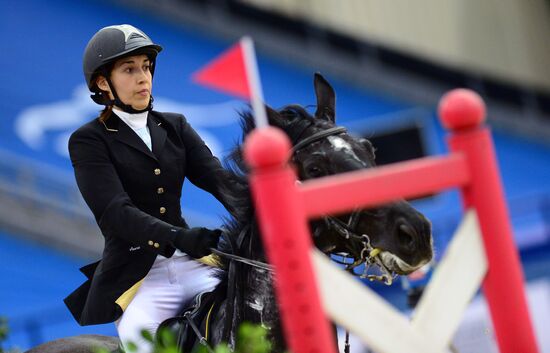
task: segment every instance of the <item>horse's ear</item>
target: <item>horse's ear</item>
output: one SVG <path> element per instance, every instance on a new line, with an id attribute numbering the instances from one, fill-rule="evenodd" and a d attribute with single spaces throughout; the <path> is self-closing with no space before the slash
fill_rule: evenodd
<path id="1" fill-rule="evenodd" d="M 368 139 L 362 138 L 359 141 L 367 150 L 372 156 L 374 160 L 375 158 L 375 153 L 376 149 L 373 145 Z"/>
<path id="2" fill-rule="evenodd" d="M 268 120 L 270 124 L 271 125 L 278 126 L 278 127 L 282 126 L 283 122 L 283 119 L 279 113 L 274 109 L 269 106 L 270 105 L 265 104 L 265 107 L 267 115 Z"/>
<path id="3" fill-rule="evenodd" d="M 319 119 L 323 119 L 335 123 L 335 93 L 332 87 L 320 73 L 315 73 L 314 78 L 314 84 L 317 101 L 317 109 L 315 113 L 315 117 Z"/>

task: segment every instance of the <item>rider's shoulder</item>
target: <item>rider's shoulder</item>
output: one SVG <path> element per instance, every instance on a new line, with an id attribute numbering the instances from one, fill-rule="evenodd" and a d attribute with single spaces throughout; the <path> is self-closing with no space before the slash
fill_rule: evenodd
<path id="1" fill-rule="evenodd" d="M 183 114 L 172 112 L 161 112 L 153 110 L 149 114 L 154 118 L 161 119 L 172 124 L 177 124 L 181 123 L 182 119 L 185 123 L 187 120 Z"/>

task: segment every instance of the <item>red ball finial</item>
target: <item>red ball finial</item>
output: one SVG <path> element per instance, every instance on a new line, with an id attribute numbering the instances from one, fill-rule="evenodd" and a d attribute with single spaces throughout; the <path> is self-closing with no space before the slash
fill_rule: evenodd
<path id="1" fill-rule="evenodd" d="M 265 127 L 267 128 L 256 129 L 251 133 L 247 137 L 244 144 L 244 156 L 245 160 L 253 169 L 280 166 L 288 162 L 291 152 L 291 144 L 289 139 L 283 131 L 277 128 L 271 127 Z"/>
<path id="2" fill-rule="evenodd" d="M 485 104 L 480 96 L 474 91 L 467 89 L 454 89 L 444 95 L 441 99 L 439 103 L 438 111 L 441 122 L 445 128 L 456 131 L 474 128 L 482 124 L 485 119 L 486 111 Z"/>

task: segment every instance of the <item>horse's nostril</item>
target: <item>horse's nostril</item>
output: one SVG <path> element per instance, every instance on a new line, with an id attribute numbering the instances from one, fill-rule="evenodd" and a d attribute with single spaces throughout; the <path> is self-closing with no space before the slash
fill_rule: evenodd
<path id="1" fill-rule="evenodd" d="M 399 227 L 399 238 L 403 245 L 410 247 L 414 245 L 416 233 L 412 227 L 406 224 L 401 224 Z"/>

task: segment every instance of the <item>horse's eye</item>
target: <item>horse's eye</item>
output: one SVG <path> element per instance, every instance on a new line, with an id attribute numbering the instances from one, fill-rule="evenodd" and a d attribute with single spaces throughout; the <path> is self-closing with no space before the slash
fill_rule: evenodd
<path id="1" fill-rule="evenodd" d="M 313 178 L 318 177 L 323 175 L 323 172 L 321 168 L 316 165 L 311 165 L 306 168 L 306 173 L 308 177 Z"/>

